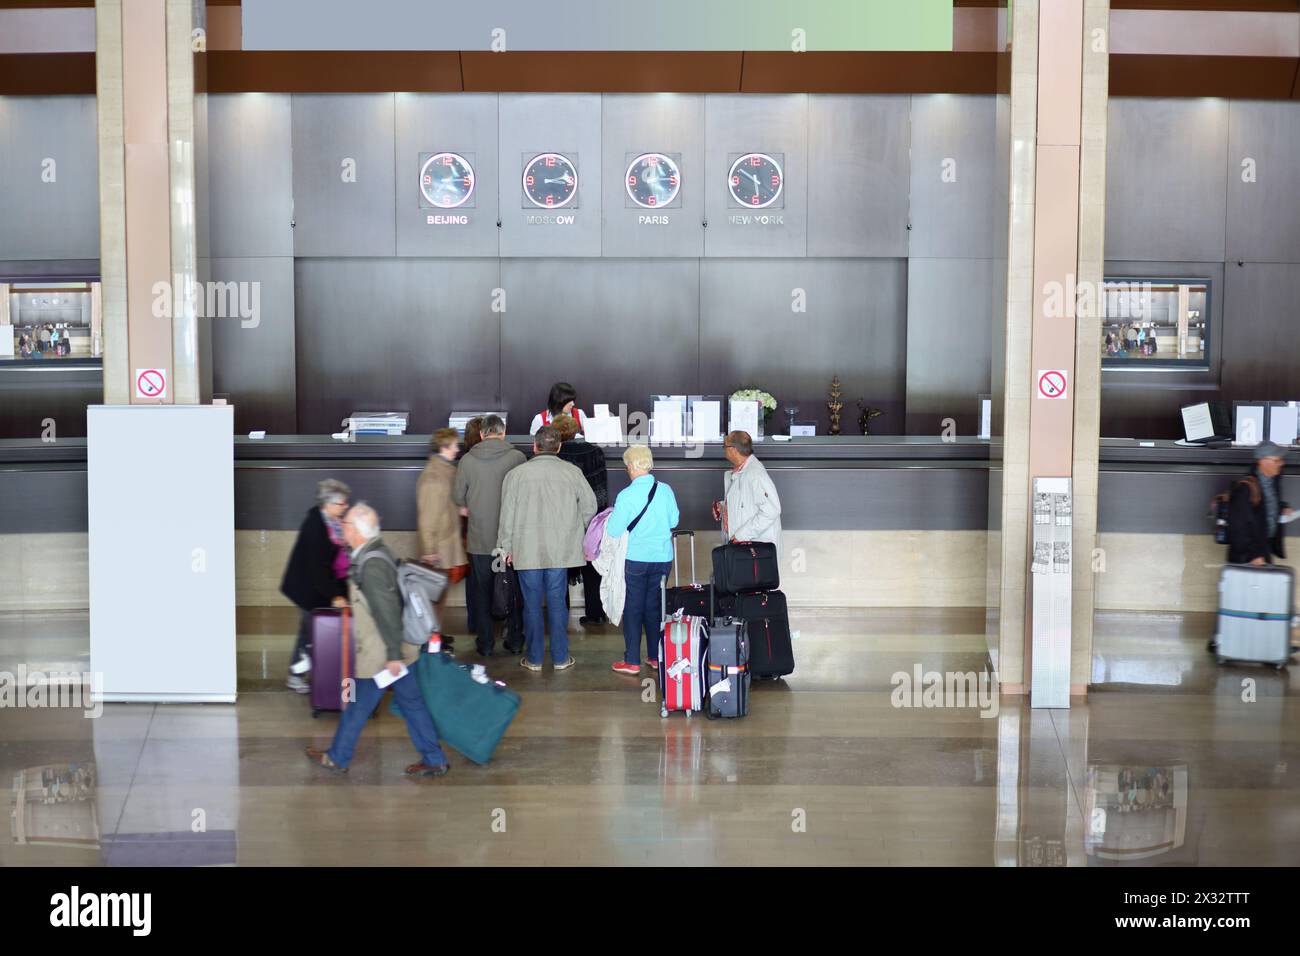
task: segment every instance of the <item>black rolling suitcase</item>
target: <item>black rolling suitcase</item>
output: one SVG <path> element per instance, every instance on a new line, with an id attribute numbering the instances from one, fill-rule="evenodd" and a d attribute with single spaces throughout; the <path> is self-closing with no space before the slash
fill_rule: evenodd
<path id="1" fill-rule="evenodd" d="M 734 542 L 720 545 L 712 551 L 714 593 L 719 596 L 759 591 L 769 591 L 779 588 L 779 564 L 776 546 L 769 542 Z"/>
<path id="2" fill-rule="evenodd" d="M 780 590 L 736 595 L 730 599 L 734 603 L 729 613 L 737 619 L 744 622 L 748 637 L 749 670 L 754 679 L 777 679 L 792 673 L 795 665 L 786 599 Z"/>
<path id="3" fill-rule="evenodd" d="M 709 718 L 739 718 L 747 715 L 751 680 L 749 646 L 746 625 L 738 620 L 717 621 L 711 629 L 707 658 L 708 701 L 705 710 Z"/>
<path id="4" fill-rule="evenodd" d="M 696 576 L 695 553 L 695 532 L 688 530 L 674 530 L 672 534 L 674 557 L 673 564 L 674 586 L 667 588 L 665 594 L 665 617 L 670 617 L 680 610 L 684 615 L 703 618 L 712 623 L 713 615 L 711 585 L 699 583 Z M 685 585 L 680 584 L 680 573 L 676 558 L 677 554 L 677 540 L 681 535 L 690 537 L 691 557 L 691 572 L 690 583 Z"/>

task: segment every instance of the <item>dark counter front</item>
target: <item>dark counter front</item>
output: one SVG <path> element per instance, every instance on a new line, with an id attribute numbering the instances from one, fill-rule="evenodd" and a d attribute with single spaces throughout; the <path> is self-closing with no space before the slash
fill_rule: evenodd
<path id="1" fill-rule="evenodd" d="M 781 493 L 784 525 L 789 530 L 980 530 L 988 528 L 989 444 L 980 440 L 843 436 L 761 442 L 756 449 Z M 315 482 L 331 476 L 351 485 L 354 497 L 374 503 L 390 530 L 412 530 L 415 526 L 415 484 L 427 456 L 427 435 L 388 438 L 366 436 L 351 444 L 320 436 L 272 436 L 260 441 L 236 437 L 236 527 L 247 530 L 295 530 L 314 500 Z M 1108 438 L 1102 442 L 1099 490 L 1099 531 L 1107 532 L 1208 534 L 1207 508 L 1211 497 L 1252 464 L 1249 448 L 1190 448 L 1163 441 L 1150 445 Z M 0 441 L 0 497 L 4 514 L 3 533 L 81 531 L 86 529 L 86 440 L 62 439 L 49 443 L 26 440 Z M 721 496 L 726 463 L 720 443 L 687 448 L 655 445 L 656 473 L 675 488 L 685 527 L 711 528 L 710 503 Z M 605 446 L 613 495 L 627 485 L 619 446 Z M 510 442 L 528 451 L 531 439 L 512 435 Z"/>

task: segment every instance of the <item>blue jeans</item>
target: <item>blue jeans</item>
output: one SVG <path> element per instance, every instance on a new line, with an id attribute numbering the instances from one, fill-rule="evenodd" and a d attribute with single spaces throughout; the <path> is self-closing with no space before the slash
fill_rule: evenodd
<path id="1" fill-rule="evenodd" d="M 566 662 L 569 658 L 567 631 L 568 621 L 567 592 L 567 568 L 548 568 L 516 571 L 524 602 L 525 657 L 531 664 L 542 664 L 545 654 L 545 626 L 549 623 L 552 662 L 558 664 Z M 543 601 L 546 606 L 544 622 Z"/>
<path id="2" fill-rule="evenodd" d="M 407 725 L 409 735 L 424 763 L 430 766 L 440 766 L 448 762 L 440 746 L 438 731 L 431 715 L 423 700 L 415 676 L 409 673 L 390 686 Z M 384 692 L 372 678 L 357 678 L 355 687 L 357 698 L 342 711 L 336 733 L 328 754 L 338 766 L 346 768 L 351 762 L 356 743 L 368 720 L 382 699 Z"/>
<path id="3" fill-rule="evenodd" d="M 647 660 L 656 660 L 662 632 L 662 611 L 660 584 L 671 568 L 671 562 L 648 562 L 625 560 L 625 600 L 622 623 L 625 642 L 625 663 L 639 664 L 642 630 L 645 629 Z"/>

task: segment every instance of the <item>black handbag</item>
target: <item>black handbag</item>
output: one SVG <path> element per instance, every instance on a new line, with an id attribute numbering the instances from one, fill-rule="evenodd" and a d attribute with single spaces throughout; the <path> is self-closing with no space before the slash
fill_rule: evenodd
<path id="1" fill-rule="evenodd" d="M 494 619 L 503 620 L 510 618 L 517 608 L 519 599 L 519 590 L 517 573 L 513 567 L 508 566 L 504 571 L 494 573 L 491 606 L 491 614 Z"/>

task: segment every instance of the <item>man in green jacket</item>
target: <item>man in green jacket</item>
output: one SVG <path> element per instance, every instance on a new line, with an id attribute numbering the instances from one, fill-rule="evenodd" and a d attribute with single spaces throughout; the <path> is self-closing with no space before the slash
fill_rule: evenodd
<path id="1" fill-rule="evenodd" d="M 542 670 L 545 642 L 543 608 L 545 602 L 550 629 L 552 663 L 557 671 L 573 666 L 567 639 L 568 611 L 566 601 L 567 569 L 584 564 L 583 536 L 597 509 L 595 496 L 580 469 L 556 456 L 562 442 L 554 426 L 542 426 L 534 437 L 534 458 L 511 471 L 504 480 L 497 546 L 517 572 L 524 603 L 525 654 L 519 663 L 530 671 Z"/>
<path id="2" fill-rule="evenodd" d="M 481 656 L 491 656 L 495 644 L 494 621 L 490 611 L 494 572 L 502 569 L 494 566 L 493 552 L 497 541 L 503 482 L 508 473 L 525 462 L 525 456 L 506 441 L 506 425 L 498 415 L 488 415 L 481 424 L 481 441 L 460 459 L 452 491 L 452 500 L 468 518 L 467 550 L 470 561 L 470 571 L 466 583 L 466 600 L 475 602 L 476 648 Z M 517 653 L 522 645 L 522 619 L 516 612 L 507 622 L 503 642 L 507 652 Z"/>

